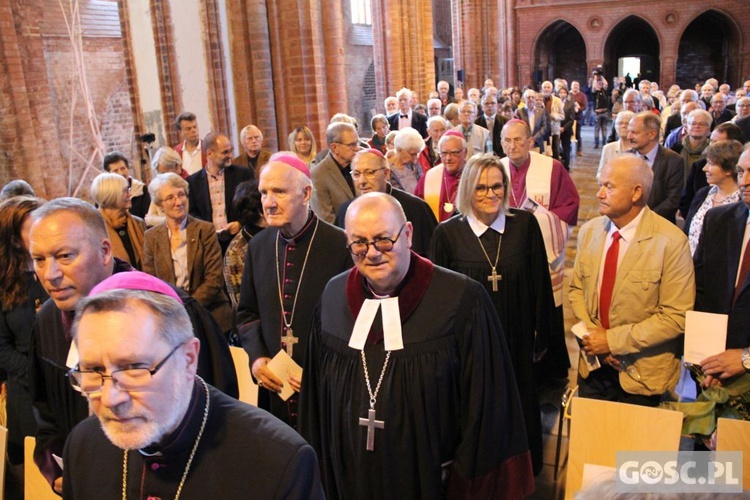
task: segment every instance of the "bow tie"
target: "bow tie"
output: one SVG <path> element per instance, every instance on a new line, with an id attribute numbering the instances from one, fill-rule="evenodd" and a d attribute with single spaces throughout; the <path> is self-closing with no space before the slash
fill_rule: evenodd
<path id="1" fill-rule="evenodd" d="M 403 118 L 408 118 L 408 114 L 401 114 L 400 117 Z"/>

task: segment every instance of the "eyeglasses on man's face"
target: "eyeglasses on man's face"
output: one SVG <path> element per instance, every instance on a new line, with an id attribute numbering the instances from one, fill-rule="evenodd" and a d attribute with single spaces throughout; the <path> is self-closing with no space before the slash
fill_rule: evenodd
<path id="1" fill-rule="evenodd" d="M 72 369 L 67 373 L 67 377 L 72 387 L 77 391 L 86 394 L 90 394 L 100 392 L 103 387 L 105 379 L 111 379 L 114 385 L 119 389 L 125 391 L 136 391 L 144 388 L 149 385 L 153 377 L 166 363 L 172 356 L 183 344 L 183 342 L 174 347 L 166 357 L 152 368 L 148 368 L 135 364 L 127 368 L 113 371 L 109 376 L 97 370 L 81 370 L 77 367 Z"/>
<path id="2" fill-rule="evenodd" d="M 350 176 L 355 180 L 359 180 L 363 175 L 367 179 L 373 179 L 379 171 L 385 170 L 382 167 L 377 169 L 371 169 L 360 171 L 351 171 Z"/>
<path id="3" fill-rule="evenodd" d="M 352 242 L 347 247 L 351 254 L 356 257 L 364 257 L 368 251 L 371 244 L 377 251 L 382 253 L 389 252 L 393 249 L 401 234 L 406 224 L 402 225 L 395 238 L 379 237 L 371 241 L 363 239 Z"/>
<path id="4" fill-rule="evenodd" d="M 359 145 L 358 141 L 353 141 L 355 142 L 347 143 L 339 143 L 341 142 L 334 143 L 354 150 L 359 148 Z"/>

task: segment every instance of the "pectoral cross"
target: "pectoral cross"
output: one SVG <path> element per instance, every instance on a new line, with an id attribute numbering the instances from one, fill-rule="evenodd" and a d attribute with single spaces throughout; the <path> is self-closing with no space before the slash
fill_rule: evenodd
<path id="1" fill-rule="evenodd" d="M 501 275 L 496 273 L 496 270 L 493 266 L 491 274 L 486 277 L 488 281 L 492 282 L 492 288 L 493 292 L 497 292 L 498 290 L 498 282 L 502 279 Z"/>
<path id="2" fill-rule="evenodd" d="M 384 421 L 376 420 L 376 411 L 372 408 L 368 410 L 368 418 L 359 418 L 359 425 L 367 428 L 367 438 L 366 451 L 374 451 L 374 439 L 375 437 L 374 432 L 375 428 L 384 429 Z"/>
<path id="3" fill-rule="evenodd" d="M 285 349 L 288 354 L 291 358 L 293 354 L 293 345 L 298 343 L 299 339 L 293 335 L 293 331 L 291 328 L 287 328 L 286 335 L 282 336 L 281 340 L 285 345 Z"/>

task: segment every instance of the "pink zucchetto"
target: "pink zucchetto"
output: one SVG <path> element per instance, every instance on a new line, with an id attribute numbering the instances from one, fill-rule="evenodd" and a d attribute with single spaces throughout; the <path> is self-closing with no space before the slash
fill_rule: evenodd
<path id="1" fill-rule="evenodd" d="M 146 273 L 139 271 L 130 271 L 124 272 L 116 273 L 101 282 L 94 287 L 89 294 L 90 297 L 107 291 L 119 289 L 138 290 L 154 292 L 168 296 L 183 304 L 183 301 L 172 287 L 160 279 Z"/>
<path id="2" fill-rule="evenodd" d="M 282 151 L 274 154 L 269 158 L 268 163 L 275 162 L 281 162 L 303 173 L 307 178 L 311 178 L 311 175 L 308 166 L 294 153 Z"/>
<path id="3" fill-rule="evenodd" d="M 362 153 L 368 153 L 373 154 L 383 159 L 385 159 L 384 155 L 380 150 L 372 148 L 370 148 L 362 150 Z"/>
<path id="4" fill-rule="evenodd" d="M 443 136 L 453 136 L 458 137 L 465 140 L 465 138 L 463 134 L 459 131 L 454 129 L 453 129 L 446 131 Z"/>

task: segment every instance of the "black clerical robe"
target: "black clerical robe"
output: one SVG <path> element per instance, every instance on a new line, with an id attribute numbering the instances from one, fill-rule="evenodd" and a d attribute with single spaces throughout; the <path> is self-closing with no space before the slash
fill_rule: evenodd
<path id="1" fill-rule="evenodd" d="M 430 257 L 434 263 L 464 274 L 482 284 L 486 290 L 499 316 L 508 345 L 521 399 L 529 444 L 536 474 L 542 469 L 542 430 L 539 405 L 534 386 L 533 367 L 534 353 L 542 354 L 546 348 L 555 307 L 542 234 L 535 217 L 529 212 L 511 209 L 507 217 L 501 243 L 497 272 L 502 277 L 498 282 L 498 292 L 493 291 L 492 282 L 487 280 L 492 268 L 480 246 L 479 240 L 464 217 L 456 216 L 439 225 L 434 234 L 430 251 Z M 481 237 L 481 243 L 494 264 L 500 237 L 499 233 L 489 228 Z"/>
<path id="2" fill-rule="evenodd" d="M 29 380 L 35 415 L 38 427 L 34 459 L 46 479 L 51 483 L 62 473 L 51 454 L 61 455 L 66 439 L 73 427 L 89 415 L 87 399 L 72 388 L 66 376 L 67 371 L 66 362 L 72 339 L 71 332 L 73 312 L 61 312 L 50 298 L 40 309 L 32 334 L 32 347 L 29 357 Z M 183 291 L 175 287 L 192 322 L 194 333 L 201 343 L 198 365 L 198 374 L 230 396 L 238 397 L 238 388 L 236 374 L 227 342 L 220 328 L 208 311 Z M 133 270 L 128 263 L 115 258 L 114 272 L 125 272 Z"/>
<path id="3" fill-rule="evenodd" d="M 412 250 L 422 256 L 427 256 L 428 251 L 431 238 L 434 230 L 437 225 L 437 221 L 434 214 L 427 203 L 422 199 L 399 189 L 393 188 L 391 184 L 387 183 L 385 192 L 395 198 L 401 205 L 408 221 L 412 223 L 414 229 L 412 239 Z M 339 207 L 334 224 L 339 227 L 344 228 L 346 211 L 353 200 L 349 200 Z"/>
<path id="4" fill-rule="evenodd" d="M 307 222 L 299 233 L 290 239 L 284 238 L 276 228 L 268 228 L 254 237 L 249 244 L 243 273 L 238 311 L 238 329 L 243 348 L 247 351 L 251 365 L 257 359 L 263 357 L 273 358 L 283 347 L 297 363 L 304 367 L 304 353 L 306 349 L 312 314 L 329 279 L 352 266 L 351 255 L 346 247 L 347 241 L 343 231 L 327 223 L 311 212 Z M 296 427 L 297 407 L 296 395 L 286 401 L 266 390 L 260 390 L 258 405 L 269 411 L 286 423 Z M 281 340 L 290 332 L 282 321 L 282 312 L 279 296 L 279 279 L 281 283 L 286 321 L 291 323 L 291 329 L 297 343 L 288 345 Z"/>
<path id="5" fill-rule="evenodd" d="M 297 433 L 264 411 L 233 399 L 209 386 L 210 404 L 206 426 L 181 492 L 180 499 L 323 499 L 318 466 L 314 451 Z M 92 415 L 72 430 L 63 455 L 65 464 L 63 498 L 73 500 L 122 499 L 123 463 L 123 450 L 114 446 L 105 435 L 97 418 Z M 206 399 L 203 386 L 197 382 L 186 416 L 176 431 L 161 445 L 145 450 L 149 455 L 134 450 L 128 452 L 127 498 L 135 499 L 156 498 L 168 499 L 174 498 L 202 422 Z"/>
<path id="6" fill-rule="evenodd" d="M 460 274 L 440 268 L 412 252 L 411 268 L 397 293 L 402 326 L 404 349 L 392 351 L 375 404 L 376 420 L 383 420 L 383 428 L 374 430 L 374 451 L 366 451 L 367 430 L 358 419 L 368 416 L 369 402 L 360 351 L 348 346 L 354 323 L 367 294 L 363 276 L 355 268 L 332 279 L 325 290 L 311 330 L 301 395 L 300 430 L 317 451 L 328 499 L 438 498 L 521 498 L 534 491 L 531 464 L 516 385 L 501 326 L 483 287 Z M 373 390 L 380 375 L 386 357 L 378 320 L 364 349 Z M 443 472 L 450 473 L 445 485 L 442 479 Z"/>

